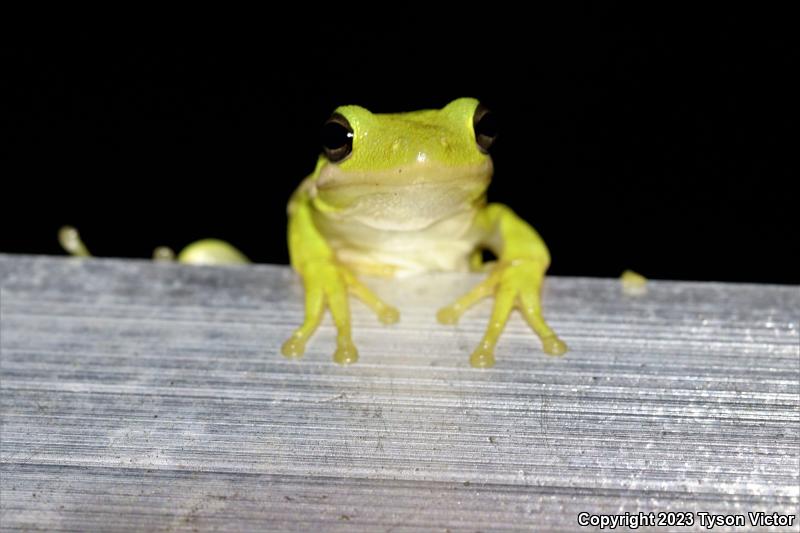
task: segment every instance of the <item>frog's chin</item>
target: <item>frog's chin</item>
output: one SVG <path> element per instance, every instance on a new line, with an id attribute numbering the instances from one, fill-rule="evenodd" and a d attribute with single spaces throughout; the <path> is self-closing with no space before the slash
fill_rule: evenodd
<path id="1" fill-rule="evenodd" d="M 482 201 L 491 178 L 492 169 L 491 160 L 487 159 L 486 163 L 477 166 L 436 168 L 430 166 L 422 167 L 405 167 L 366 173 L 344 173 L 340 171 L 323 169 L 310 192 L 316 206 L 332 218 L 352 220 L 377 229 L 400 231 L 412 231 L 424 228 L 456 213 L 473 208 Z"/>

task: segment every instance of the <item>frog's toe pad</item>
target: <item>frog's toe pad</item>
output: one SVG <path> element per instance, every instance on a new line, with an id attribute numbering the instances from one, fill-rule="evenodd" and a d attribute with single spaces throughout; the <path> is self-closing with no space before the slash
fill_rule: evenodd
<path id="1" fill-rule="evenodd" d="M 482 346 L 480 346 L 471 354 L 470 361 L 471 366 L 475 368 L 489 368 L 494 366 L 495 362 L 494 354 L 492 349 Z"/>
<path id="2" fill-rule="evenodd" d="M 550 355 L 559 356 L 565 354 L 567 351 L 567 345 L 560 339 L 557 336 L 554 335 L 545 337 L 541 339 L 543 350 L 544 352 Z"/>
<path id="3" fill-rule="evenodd" d="M 453 307 L 449 306 L 441 309 L 437 312 L 437 319 L 439 323 L 447 325 L 453 325 L 457 323 L 460 317 L 458 313 Z"/>
<path id="4" fill-rule="evenodd" d="M 358 360 L 358 352 L 355 346 L 352 342 L 340 342 L 333 356 L 335 362 L 342 365 L 348 365 L 354 363 Z"/>
<path id="5" fill-rule="evenodd" d="M 381 310 L 378 316 L 379 320 L 384 324 L 393 324 L 399 321 L 400 316 L 399 312 L 395 307 L 387 306 Z"/>
<path id="6" fill-rule="evenodd" d="M 293 337 L 285 342 L 282 346 L 281 350 L 282 354 L 288 358 L 298 358 L 302 356 L 305 350 L 305 343 Z"/>

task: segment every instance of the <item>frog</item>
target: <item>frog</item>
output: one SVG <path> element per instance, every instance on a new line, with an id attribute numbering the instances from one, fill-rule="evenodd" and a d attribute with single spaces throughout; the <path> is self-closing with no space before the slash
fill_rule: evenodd
<path id="1" fill-rule="evenodd" d="M 484 298 L 495 297 L 486 331 L 468 359 L 472 367 L 489 368 L 495 364 L 495 347 L 515 307 L 539 339 L 544 353 L 563 356 L 568 347 L 543 318 L 541 295 L 543 282 L 551 261 L 550 252 L 539 234 L 507 205 L 487 201 L 487 192 L 494 171 L 491 149 L 499 135 L 496 115 L 476 98 L 456 98 L 442 108 L 396 113 L 374 113 L 359 105 L 344 105 L 335 109 L 322 128 L 322 149 L 313 171 L 301 181 L 288 202 L 288 244 L 291 265 L 299 275 L 304 289 L 304 320 L 281 346 L 281 353 L 288 358 L 300 358 L 328 309 L 336 329 L 336 345 L 332 360 L 343 365 L 355 363 L 360 356 L 353 340 L 349 298 L 354 296 L 368 306 L 385 325 L 399 321 L 400 311 L 376 295 L 361 279 L 365 276 L 396 278 L 428 272 L 450 272 L 485 271 L 487 277 L 449 304 L 439 309 L 435 316 L 442 325 L 455 325 L 465 311 Z M 483 264 L 483 251 L 493 253 L 497 261 Z"/>
<path id="2" fill-rule="evenodd" d="M 287 358 L 301 358 L 310 339 L 319 326 L 327 307 L 337 331 L 333 361 L 343 365 L 355 363 L 360 356 L 353 340 L 349 299 L 352 295 L 373 310 L 381 322 L 388 325 L 399 321 L 399 310 L 385 302 L 359 278 L 365 276 L 396 278 L 428 272 L 487 271 L 486 278 L 435 314 L 442 325 L 455 325 L 466 310 L 487 297 L 495 296 L 487 329 L 468 360 L 474 368 L 489 368 L 495 364 L 495 348 L 513 309 L 517 308 L 540 341 L 544 353 L 557 356 L 566 353 L 567 346 L 542 317 L 541 288 L 552 258 L 541 236 L 507 205 L 487 202 L 487 192 L 493 173 L 491 150 L 498 135 L 498 122 L 492 110 L 473 97 L 454 99 L 442 108 L 398 113 L 374 113 L 358 105 L 338 106 L 323 126 L 322 151 L 311 174 L 301 181 L 289 200 L 287 238 L 291 265 L 301 278 L 305 293 L 303 322 L 280 347 Z M 199 265 L 247 264 L 251 260 L 229 243 L 216 239 L 204 239 L 188 245 L 177 255 L 167 247 L 156 248 L 153 259 Z M 91 256 L 75 228 L 66 225 L 59 233 L 59 243 L 73 256 Z M 494 253 L 496 261 L 483 263 L 483 251 Z"/>

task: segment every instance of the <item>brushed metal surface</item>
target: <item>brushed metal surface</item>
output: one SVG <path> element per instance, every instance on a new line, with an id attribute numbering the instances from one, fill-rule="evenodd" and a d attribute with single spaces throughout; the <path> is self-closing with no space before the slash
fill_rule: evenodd
<path id="1" fill-rule="evenodd" d="M 481 303 L 452 328 L 436 324 L 434 311 L 480 279 L 478 275 L 444 274 L 369 284 L 401 310 L 401 323 L 383 327 L 361 303 L 353 302 L 354 336 L 362 357 L 354 367 L 333 365 L 334 331 L 327 318 L 301 361 L 290 361 L 279 355 L 280 343 L 301 320 L 302 288 L 287 267 L 202 268 L 144 262 L 0 255 L 0 527 L 4 530 L 323 530 L 327 531 L 502 530 L 579 531 L 577 513 L 693 512 L 693 527 L 640 528 L 644 531 L 700 531 L 696 513 L 798 512 L 800 468 L 800 287 L 651 281 L 644 296 L 625 296 L 617 279 L 549 278 L 544 296 L 546 316 L 571 349 L 565 358 L 548 357 L 516 313 L 498 345 L 496 368 L 481 371 L 470 368 L 467 360 L 488 319 L 490 302 Z M 715 527 L 713 531 L 754 531 L 748 528 Z M 795 525 L 765 530 L 798 531 Z"/>

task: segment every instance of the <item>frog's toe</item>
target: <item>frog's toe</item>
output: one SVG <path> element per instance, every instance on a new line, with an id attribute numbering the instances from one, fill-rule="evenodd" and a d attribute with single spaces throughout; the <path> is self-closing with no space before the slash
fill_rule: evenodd
<path id="1" fill-rule="evenodd" d="M 541 338 L 542 346 L 544 352 L 550 355 L 558 356 L 562 355 L 566 353 L 568 349 L 566 343 L 556 336 L 552 335 Z"/>
<path id="2" fill-rule="evenodd" d="M 283 355 L 289 358 L 298 358 L 302 356 L 305 350 L 305 343 L 301 340 L 294 337 L 290 337 L 282 346 L 281 351 Z"/>
<path id="3" fill-rule="evenodd" d="M 395 308 L 387 305 L 378 313 L 378 317 L 380 321 L 384 324 L 393 324 L 399 321 L 400 315 L 399 311 Z"/>
<path id="4" fill-rule="evenodd" d="M 495 361 L 493 348 L 482 344 L 471 353 L 470 362 L 471 366 L 475 368 L 489 368 L 495 365 Z"/>
<path id="5" fill-rule="evenodd" d="M 437 314 L 437 319 L 439 323 L 447 325 L 452 325 L 457 323 L 464 311 L 469 308 L 480 300 L 488 296 L 492 293 L 500 278 L 499 271 L 494 271 L 488 278 L 471 289 L 470 291 L 459 298 L 453 303 L 439 310 Z"/>
<path id="6" fill-rule="evenodd" d="M 350 340 L 339 342 L 333 358 L 336 363 L 343 365 L 348 365 L 354 363 L 358 360 L 358 352 L 354 344 Z"/>
<path id="7" fill-rule="evenodd" d="M 460 317 L 460 313 L 452 306 L 448 306 L 443 308 L 438 311 L 436 316 L 439 323 L 447 325 L 452 325 L 457 324 Z"/>
<path id="8" fill-rule="evenodd" d="M 538 291 L 522 291 L 519 296 L 520 303 L 519 308 L 531 328 L 539 337 L 542 344 L 542 348 L 544 352 L 550 355 L 559 356 L 565 354 L 568 350 L 567 346 L 555 333 L 546 322 L 542 315 L 540 297 Z"/>

